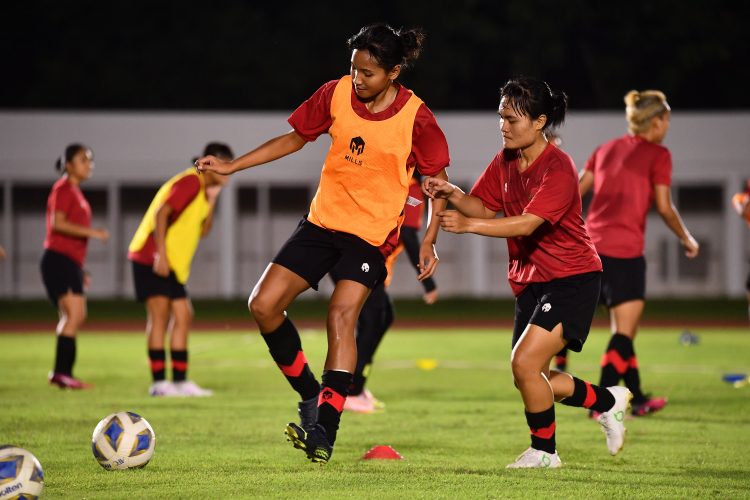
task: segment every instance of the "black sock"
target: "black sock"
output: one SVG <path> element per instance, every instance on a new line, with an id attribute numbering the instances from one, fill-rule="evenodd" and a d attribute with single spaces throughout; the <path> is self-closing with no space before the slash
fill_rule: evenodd
<path id="1" fill-rule="evenodd" d="M 322 386 L 320 392 L 318 403 L 318 423 L 325 429 L 328 440 L 332 446 L 335 442 L 343 408 L 352 379 L 352 374 L 341 371 L 324 371 L 322 378 Z"/>
<path id="2" fill-rule="evenodd" d="M 587 408 L 600 413 L 610 410 L 615 405 L 615 399 L 611 392 L 605 388 L 591 384 L 572 376 L 574 384 L 574 391 L 572 395 L 560 401 L 560 403 L 570 406 Z"/>
<path id="3" fill-rule="evenodd" d="M 54 373 L 59 373 L 72 376 L 72 371 L 76 356 L 76 341 L 75 337 L 71 337 L 60 334 L 57 336 L 55 364 L 54 367 Z"/>
<path id="4" fill-rule="evenodd" d="M 566 347 L 559 351 L 555 357 L 555 363 L 557 371 L 566 371 L 567 367 L 568 348 Z"/>
<path id="5" fill-rule="evenodd" d="M 166 355 L 164 349 L 149 349 L 148 354 L 153 381 L 157 382 L 165 380 L 165 365 Z"/>
<path id="6" fill-rule="evenodd" d="M 173 378 L 173 382 L 181 382 L 187 380 L 188 358 L 188 350 L 171 350 L 170 354 L 172 366 Z"/>
<path id="7" fill-rule="evenodd" d="M 531 435 L 531 447 L 535 449 L 544 451 L 553 455 L 556 449 L 555 432 L 556 425 L 555 418 L 554 403 L 550 408 L 538 413 L 531 413 L 525 410 L 525 414 L 528 426 L 529 426 Z"/>
<path id="8" fill-rule="evenodd" d="M 311 371 L 304 354 L 298 332 L 290 320 L 286 317 L 284 321 L 275 331 L 261 334 L 269 349 L 270 354 L 294 390 L 298 392 L 303 402 L 319 395 L 320 385 Z"/>
<path id="9" fill-rule="evenodd" d="M 601 375 L 599 385 L 603 387 L 609 387 L 618 385 L 623 376 L 626 372 L 629 360 L 632 354 L 632 343 L 629 337 L 619 333 L 614 333 L 602 357 L 601 364 Z"/>
<path id="10" fill-rule="evenodd" d="M 351 387 L 348 394 L 357 395 L 363 392 L 371 367 L 374 355 L 385 334 L 392 323 L 394 318 L 392 305 L 383 285 L 381 284 L 373 290 L 364 305 L 358 318 L 356 335 L 357 353 L 357 362 Z"/>
<path id="11" fill-rule="evenodd" d="M 637 359 L 634 351 L 632 351 L 632 355 L 629 360 L 627 370 L 623 376 L 625 386 L 630 390 L 633 395 L 633 404 L 642 404 L 648 399 L 642 391 L 641 386 L 639 371 Z"/>

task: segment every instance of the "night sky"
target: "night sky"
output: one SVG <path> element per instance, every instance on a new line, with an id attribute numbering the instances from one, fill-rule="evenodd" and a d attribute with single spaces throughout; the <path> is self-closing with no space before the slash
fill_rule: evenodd
<path id="1" fill-rule="evenodd" d="M 214 1 L 192 6 L 182 2 L 124 2 L 54 1 L 3 2 L 0 11 L 3 21 L 0 48 L 5 72 L 0 89 L 0 108 L 29 109 L 291 110 L 323 84 L 348 72 L 349 58 L 345 40 L 366 24 L 383 21 L 395 27 L 421 26 L 427 34 L 423 55 L 412 68 L 402 74 L 401 80 L 435 110 L 484 110 L 496 107 L 499 86 L 511 76 L 521 74 L 539 77 L 569 94 L 572 110 L 623 109 L 622 96 L 630 89 L 656 88 L 665 91 L 674 109 L 750 109 L 750 94 L 747 90 L 750 3 L 739 0 L 694 1 L 656 0 L 641 2 L 572 0 L 553 2 L 519 0 L 501 1 L 431 2 L 407 1 L 357 3 L 296 1 L 272 2 Z"/>

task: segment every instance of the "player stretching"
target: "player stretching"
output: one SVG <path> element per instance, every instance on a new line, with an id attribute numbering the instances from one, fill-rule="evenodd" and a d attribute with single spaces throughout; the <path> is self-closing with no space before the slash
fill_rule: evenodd
<path id="1" fill-rule="evenodd" d="M 632 413 L 637 417 L 663 409 L 667 402 L 666 398 L 648 396 L 642 392 L 634 342 L 645 302 L 646 263 L 644 257 L 644 235 L 647 215 L 653 199 L 660 216 L 679 239 L 688 258 L 698 256 L 699 246 L 685 226 L 671 200 L 670 189 L 672 162 L 669 150 L 660 144 L 669 130 L 670 108 L 663 93 L 658 91 L 630 91 L 625 97 L 629 134 L 606 143 L 597 148 L 589 159 L 580 177 L 580 191 L 582 196 L 593 188 L 594 195 L 586 219 L 587 228 L 602 261 L 603 269 L 601 301 L 609 309 L 612 336 L 602 358 L 600 385 L 606 387 L 618 385 L 621 378 L 633 394 Z"/>
<path id="2" fill-rule="evenodd" d="M 545 130 L 559 126 L 564 120 L 567 101 L 565 94 L 551 91 L 545 82 L 528 78 L 509 80 L 501 91 L 499 114 L 504 148 L 494 158 L 468 195 L 444 180 L 429 178 L 422 183 L 428 196 L 449 200 L 458 209 L 438 213 L 441 227 L 446 231 L 506 238 L 509 255 L 508 279 L 516 298 L 515 320 L 511 364 L 514 381 L 522 396 L 527 423 L 531 432 L 531 446 L 507 468 L 541 468 L 562 466 L 556 450 L 554 401 L 602 412 L 599 418 L 611 455 L 618 453 L 623 446 L 625 430 L 623 420 L 632 394 L 625 387 L 603 388 L 549 368 L 550 360 L 565 346 L 580 352 L 588 335 L 599 295 L 601 263 L 583 224 L 575 166 L 569 156 L 546 141 Z M 494 218 L 501 211 L 505 217 Z"/>
<path id="3" fill-rule="evenodd" d="M 128 257 L 132 264 L 134 283 L 137 301 L 145 303 L 147 314 L 147 331 L 148 354 L 153 382 L 149 390 L 150 396 L 163 397 L 183 396 L 188 397 L 211 396 L 212 392 L 187 379 L 188 361 L 188 336 L 193 317 L 192 306 L 185 286 L 189 278 L 192 260 L 201 238 L 208 234 L 212 226 L 214 210 L 221 188 L 227 181 L 226 177 L 214 174 L 198 175 L 192 167 L 174 176 L 162 185 L 149 206 L 130 244 Z M 231 161 L 232 152 L 226 144 L 209 143 L 203 152 Z M 166 361 L 165 338 L 170 333 L 170 355 L 172 367 L 172 383 L 166 379 Z"/>
<path id="4" fill-rule="evenodd" d="M 395 30 L 385 25 L 372 25 L 364 28 L 347 41 L 351 52 L 351 71 L 349 75 L 325 84 L 297 109 L 288 120 L 293 130 L 275 138 L 230 163 L 208 156 L 196 163 L 198 170 L 229 174 L 275 160 L 299 150 L 308 142 L 327 132 L 333 140 L 324 163 L 319 186 L 307 215 L 264 272 L 249 298 L 249 307 L 273 358 L 302 401 L 298 406 L 300 422 L 287 424 L 286 436 L 314 462 L 326 463 L 331 457 L 343 408 L 357 360 L 354 330 L 359 313 L 371 290 L 385 279 L 385 254 L 396 244 L 410 178 L 415 167 L 423 174 L 446 178 L 445 168 L 449 161 L 447 143 L 431 112 L 417 96 L 396 82 L 401 70 L 419 55 L 423 38 L 420 30 Z M 298 295 L 311 287 L 317 289 L 320 279 L 337 265 L 340 274 L 329 303 L 327 319 L 328 350 L 321 385 L 309 368 L 297 330 L 285 310 Z M 439 226 L 430 224 L 420 250 L 421 278 L 431 277 L 438 263 L 433 246 Z"/>

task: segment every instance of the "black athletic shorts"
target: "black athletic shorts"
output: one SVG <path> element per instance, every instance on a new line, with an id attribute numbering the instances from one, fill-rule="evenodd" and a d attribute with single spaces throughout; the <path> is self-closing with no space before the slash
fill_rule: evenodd
<path id="1" fill-rule="evenodd" d="M 646 262 L 643 256 L 635 258 L 623 259 L 600 255 L 603 267 L 601 293 L 599 302 L 609 308 L 634 300 L 645 300 L 646 276 Z"/>
<path id="2" fill-rule="evenodd" d="M 271 261 L 290 270 L 304 279 L 313 289 L 317 290 L 319 282 L 330 270 L 336 267 L 337 278 L 355 281 L 371 289 L 384 280 L 387 274 L 384 257 L 378 248 L 351 234 L 326 230 L 310 222 L 303 218 L 294 232 Z"/>
<path id="3" fill-rule="evenodd" d="M 149 297 L 156 296 L 165 296 L 172 300 L 184 298 L 188 296 L 185 286 L 177 280 L 173 270 L 168 277 L 163 277 L 154 273 L 152 266 L 146 265 L 131 261 L 133 273 L 133 279 L 136 297 L 139 302 L 145 302 Z"/>
<path id="4" fill-rule="evenodd" d="M 42 279 L 49 299 L 54 307 L 58 307 L 58 300 L 60 296 L 70 292 L 83 296 L 83 284 L 84 274 L 82 269 L 75 261 L 60 253 L 50 250 L 45 250 L 40 263 Z"/>
<path id="5" fill-rule="evenodd" d="M 563 324 L 563 336 L 568 342 L 567 347 L 573 351 L 580 352 L 587 338 L 600 294 L 601 272 L 591 272 L 540 283 L 531 283 L 516 299 L 514 329 L 512 343 L 514 348 L 529 323 L 551 331 L 559 324 Z"/>

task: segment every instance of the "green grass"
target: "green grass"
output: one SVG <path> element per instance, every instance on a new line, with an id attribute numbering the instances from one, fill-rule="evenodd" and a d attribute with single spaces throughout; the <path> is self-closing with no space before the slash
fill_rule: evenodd
<path id="1" fill-rule="evenodd" d="M 65 392 L 47 386 L 44 379 L 53 359 L 54 337 L 46 334 L 0 334 L 0 441 L 25 447 L 36 455 L 45 469 L 45 498 L 216 498 L 239 497 L 318 498 L 503 498 L 507 497 L 616 498 L 750 498 L 750 387 L 736 389 L 720 380 L 723 373 L 750 371 L 750 335 L 743 329 L 702 329 L 698 345 L 680 346 L 677 329 L 644 329 L 638 339 L 639 359 L 646 388 L 659 395 L 668 395 L 671 403 L 662 413 L 628 422 L 628 438 L 624 451 L 615 458 L 607 453 L 602 432 L 580 409 L 557 405 L 558 449 L 565 465 L 559 470 L 508 471 L 504 467 L 529 445 L 521 401 L 509 378 L 509 330 L 456 329 L 439 331 L 395 330 L 386 337 L 377 358 L 369 388 L 387 404 L 387 412 L 370 415 L 345 414 L 332 462 L 325 466 L 312 465 L 283 439 L 283 426 L 295 417 L 295 397 L 269 357 L 262 341 L 252 333 L 196 333 L 191 336 L 191 376 L 218 393 L 209 399 L 156 399 L 146 396 L 149 380 L 143 336 L 131 333 L 84 334 L 79 338 L 76 375 L 97 385 L 92 391 Z M 91 432 L 100 418 L 119 409 L 135 411 L 148 419 L 158 436 L 154 460 L 143 470 L 107 472 L 98 466 L 90 452 Z M 608 339 L 605 331 L 595 330 L 582 353 L 571 355 L 571 369 L 584 378 L 598 381 L 598 360 Z M 321 331 L 305 331 L 302 339 L 313 368 L 319 373 L 324 355 L 325 339 Z M 406 457 L 404 461 L 364 461 L 359 458 L 369 447 L 389 443 Z M 437 359 L 438 367 L 430 372 L 416 368 L 417 358 Z"/>
<path id="2" fill-rule="evenodd" d="M 513 299 L 483 299 L 454 297 L 441 299 L 437 307 L 426 306 L 421 299 L 398 299 L 394 300 L 399 320 L 419 321 L 425 318 L 440 321 L 474 321 L 513 320 L 514 304 Z M 695 299 L 648 299 L 643 318 L 645 322 L 652 320 L 664 321 L 676 318 L 706 321 L 717 320 L 744 324 L 747 320 L 747 303 L 745 299 L 711 298 Z M 54 323 L 57 318 L 57 311 L 45 300 L 7 300 L 0 300 L 0 332 L 11 329 L 12 325 L 29 321 L 47 321 Z M 142 320 L 145 324 L 145 313 L 143 305 L 132 300 L 115 300 L 93 299 L 88 301 L 88 318 L 91 322 L 106 320 Z M 230 300 L 216 299 L 193 299 L 197 321 L 237 320 L 247 321 L 249 316 L 244 297 Z M 289 311 L 293 318 L 305 320 L 324 320 L 328 299 L 322 298 L 318 300 L 297 300 L 290 306 Z M 603 320 L 607 313 L 600 307 L 596 315 Z"/>

